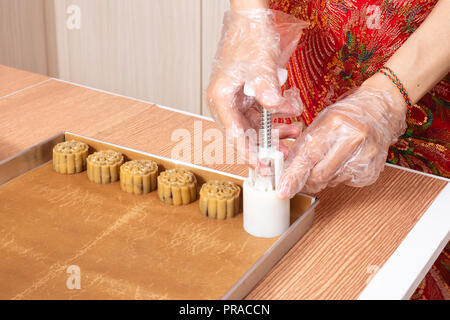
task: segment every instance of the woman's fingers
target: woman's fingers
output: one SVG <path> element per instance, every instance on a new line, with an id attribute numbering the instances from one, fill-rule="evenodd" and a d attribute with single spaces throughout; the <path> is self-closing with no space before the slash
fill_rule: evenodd
<path id="1" fill-rule="evenodd" d="M 345 183 L 350 186 L 359 187 L 369 185 L 376 181 L 384 167 L 387 156 L 387 151 L 380 150 L 374 143 L 366 143 L 358 154 L 350 160 L 341 173 L 330 181 L 329 186 L 333 187 L 341 183 Z"/>
<path id="2" fill-rule="evenodd" d="M 226 132 L 228 144 L 232 144 L 238 154 L 254 169 L 259 163 L 257 158 L 259 141 L 259 132 L 261 119 L 262 107 L 257 105 L 254 98 L 245 97 L 242 91 L 243 84 L 223 73 L 219 73 L 212 79 L 207 91 L 206 96 L 212 115 L 216 121 Z M 297 138 L 301 131 L 297 126 L 285 124 L 277 124 L 273 123 L 273 130 L 277 130 L 278 139 Z M 289 149 L 284 143 L 279 144 L 280 151 L 286 155 L 289 153 Z"/>
<path id="3" fill-rule="evenodd" d="M 244 129 L 242 121 L 245 120 L 237 105 L 236 96 L 242 84 L 226 75 L 222 73 L 217 73 L 211 81 L 206 93 L 206 97 L 211 114 L 216 121 L 223 129 L 228 130 L 235 129 L 237 130 Z"/>
<path id="4" fill-rule="evenodd" d="M 347 164 L 358 151 L 359 148 L 363 139 L 356 131 L 354 134 L 349 135 L 347 130 L 343 130 L 347 132 L 345 133 L 338 131 L 331 134 L 336 136 L 330 146 L 330 147 L 323 157 L 314 167 L 311 171 L 310 175 L 305 185 L 305 187 L 308 192 L 315 193 L 322 190 L 339 174 L 343 171 Z M 347 178 L 341 175 L 341 179 L 345 179 Z"/>
<path id="5" fill-rule="evenodd" d="M 273 123 L 272 125 L 272 129 L 278 131 L 278 136 L 280 140 L 287 139 L 295 139 L 300 135 L 301 131 L 301 129 L 293 125 L 287 124 L 277 123 Z"/>
<path id="6" fill-rule="evenodd" d="M 206 93 L 206 97 L 211 114 L 217 123 L 224 131 L 226 135 L 226 143 L 233 146 L 237 153 L 252 167 L 256 167 L 256 154 L 255 147 L 257 143 L 257 134 L 255 130 L 253 137 L 249 131 L 253 126 L 253 120 L 251 115 L 247 116 L 242 113 L 242 96 L 241 92 L 243 83 L 236 80 L 223 73 L 217 73 L 212 78 Z"/>
<path id="7" fill-rule="evenodd" d="M 384 166 L 389 146 L 397 140 L 398 135 L 402 133 L 405 127 L 405 114 L 395 112 L 395 106 L 392 99 L 387 92 L 365 87 L 362 87 L 352 93 L 320 113 L 295 144 L 286 161 L 287 168 L 277 187 L 277 192 L 281 198 L 290 198 L 302 189 L 309 192 L 317 192 L 328 186 L 333 186 L 343 182 L 351 186 L 360 187 L 372 184 L 378 177 Z"/>
<path id="8" fill-rule="evenodd" d="M 329 182 L 343 169 L 352 156 L 357 150 L 366 137 L 364 131 L 352 124 L 348 116 L 337 113 L 325 113 L 317 118 L 315 123 L 306 130 L 293 147 L 291 152 L 286 162 L 287 168 L 281 180 L 277 189 L 279 196 L 283 198 L 289 198 L 301 191 L 306 184 L 309 191 L 317 192 L 326 187 Z"/>
<path id="9" fill-rule="evenodd" d="M 277 73 L 277 67 L 265 70 L 266 73 L 258 78 L 252 79 L 252 84 L 254 87 L 256 100 L 265 108 L 270 111 L 284 114 L 287 116 L 296 116 L 302 112 L 302 108 L 300 108 L 298 103 L 293 104 L 291 101 L 293 99 L 287 99 L 283 96 Z M 297 97 L 298 101 L 299 99 L 298 95 Z"/>
<path id="10" fill-rule="evenodd" d="M 322 134 L 323 130 L 319 126 L 319 129 L 306 131 L 293 146 L 286 161 L 286 169 L 277 187 L 278 196 L 283 199 L 291 198 L 302 189 L 316 163 L 320 161 L 328 149 L 328 144 L 326 140 L 326 135 Z"/>
<path id="11" fill-rule="evenodd" d="M 291 124 L 277 123 L 271 123 L 273 138 L 277 137 L 279 140 L 288 139 L 295 139 L 299 136 L 301 132 L 300 128 L 296 126 Z M 261 117 L 262 109 L 253 107 L 246 110 L 245 116 L 249 121 L 252 128 L 259 129 L 261 122 Z M 274 113 L 273 117 L 277 117 L 278 115 Z M 274 139 L 271 140 L 274 141 Z"/>
<path id="12" fill-rule="evenodd" d="M 256 100 L 265 108 L 269 110 L 273 110 L 279 106 L 282 100 L 281 87 L 278 80 L 276 73 L 276 67 L 275 65 L 271 68 L 265 68 L 258 76 L 254 78 L 251 82 L 254 88 Z"/>
<path id="13" fill-rule="evenodd" d="M 235 149 L 240 149 L 239 144 L 239 139 L 246 138 L 245 150 L 243 154 L 245 159 L 249 164 L 254 169 L 256 161 L 260 139 L 260 135 L 258 131 L 261 117 L 261 111 L 257 109 L 250 109 L 246 114 L 246 118 L 250 121 L 244 125 L 248 126 L 252 132 L 247 132 L 237 136 L 233 141 Z M 287 139 L 294 139 L 298 137 L 301 132 L 301 129 L 293 125 L 273 123 L 272 126 L 272 143 L 276 144 L 275 137 L 278 139 L 278 148 L 284 155 L 286 158 L 289 153 L 290 148 L 280 140 Z"/>
<path id="14" fill-rule="evenodd" d="M 277 187 L 277 192 L 278 196 L 282 199 L 287 199 L 291 198 L 302 189 L 308 178 L 311 168 L 311 161 L 304 157 L 299 155 L 295 160 L 288 168 L 280 180 Z"/>

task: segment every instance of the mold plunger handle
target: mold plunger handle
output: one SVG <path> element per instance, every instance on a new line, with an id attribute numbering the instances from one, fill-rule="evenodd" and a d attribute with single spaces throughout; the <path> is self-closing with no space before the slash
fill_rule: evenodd
<path id="1" fill-rule="evenodd" d="M 282 174 L 283 162 L 283 155 L 277 150 L 273 150 L 272 145 L 272 135 L 271 124 L 272 120 L 270 112 L 264 108 L 262 108 L 261 123 L 261 142 L 259 150 L 259 159 L 270 159 L 274 170 L 274 175 L 271 183 L 271 189 L 275 189 Z M 288 74 L 286 69 L 278 68 L 278 79 L 281 87 L 287 80 Z M 246 82 L 244 86 L 244 94 L 248 96 L 254 97 L 256 94 L 252 83 Z M 255 176 L 253 170 L 250 169 L 251 180 L 257 181 L 257 184 L 265 183 L 266 179 L 262 177 Z"/>
<path id="2" fill-rule="evenodd" d="M 266 149 L 269 151 L 272 149 L 271 136 L 271 115 L 269 111 L 263 108 L 261 120 L 261 127 L 262 131 L 261 138 L 262 141 L 261 148 Z M 288 77 L 288 73 L 286 69 L 278 68 L 278 78 L 280 86 L 281 86 L 286 82 Z M 244 94 L 251 97 L 255 97 L 256 94 L 252 83 L 246 82 L 244 86 Z"/>

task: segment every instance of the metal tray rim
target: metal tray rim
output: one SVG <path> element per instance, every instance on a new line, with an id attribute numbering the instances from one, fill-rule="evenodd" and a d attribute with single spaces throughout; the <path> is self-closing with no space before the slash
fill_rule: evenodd
<path id="1" fill-rule="evenodd" d="M 257 284 L 272 268 L 292 247 L 309 229 L 313 223 L 315 208 L 319 202 L 318 198 L 302 193 L 298 193 L 311 199 L 311 205 L 289 228 L 286 232 L 277 239 L 272 245 L 255 263 L 225 294 L 221 299 L 225 300 L 232 299 L 241 299 L 246 297 Z M 173 159 L 143 151 L 137 150 L 101 140 L 85 136 L 68 131 L 64 131 L 40 142 L 12 156 L 0 161 L 0 169 L 8 163 L 38 149 L 44 145 L 54 142 L 60 138 L 65 139 L 65 135 L 68 134 L 100 143 L 124 149 L 133 152 L 153 157 L 160 160 L 169 161 L 176 164 L 226 176 L 234 178 L 243 181 L 245 177 L 194 164 Z M 17 172 L 17 175 L 4 182 L 5 183 L 26 173 L 48 162 L 48 160 L 39 163 L 35 163 L 27 170 L 21 172 Z"/>

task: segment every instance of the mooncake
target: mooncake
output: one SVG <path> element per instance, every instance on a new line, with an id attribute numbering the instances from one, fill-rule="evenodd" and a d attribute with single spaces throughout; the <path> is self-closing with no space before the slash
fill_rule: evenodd
<path id="1" fill-rule="evenodd" d="M 175 168 L 162 172 L 158 177 L 158 195 L 160 200 L 166 204 L 175 205 L 186 205 L 196 200 L 197 196 L 197 181 L 195 175 L 191 172 L 182 168 Z"/>
<path id="2" fill-rule="evenodd" d="M 233 182 L 221 180 L 211 180 L 202 185 L 200 192 L 200 198 L 199 203 L 200 211 L 206 216 L 211 218 L 224 219 L 231 218 L 239 213 L 240 203 L 240 187 Z"/>
<path id="3" fill-rule="evenodd" d="M 116 151 L 110 150 L 105 150 L 103 151 L 95 152 L 87 157 L 87 171 L 88 179 L 92 182 L 100 184 L 106 184 L 114 182 L 119 180 L 119 167 L 123 164 L 124 160 L 124 156 L 120 153 Z"/>
<path id="4" fill-rule="evenodd" d="M 134 160 L 124 163 L 120 168 L 120 185 L 122 190 L 129 193 L 141 195 L 142 194 L 146 194 L 153 191 L 157 189 L 157 180 L 158 166 L 156 162 L 149 160 Z"/>
<path id="5" fill-rule="evenodd" d="M 86 170 L 86 161 L 88 154 L 89 147 L 87 144 L 73 140 L 67 141 L 57 144 L 53 149 L 53 169 L 57 172 L 61 174 L 72 174 L 79 173 Z"/>

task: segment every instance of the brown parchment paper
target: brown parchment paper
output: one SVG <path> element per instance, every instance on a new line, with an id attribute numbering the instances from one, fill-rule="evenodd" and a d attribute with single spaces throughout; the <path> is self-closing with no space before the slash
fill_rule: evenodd
<path id="1" fill-rule="evenodd" d="M 186 206 L 171 206 L 160 203 L 156 191 L 144 196 L 132 195 L 121 191 L 119 183 L 100 185 L 89 182 L 85 172 L 77 175 L 60 175 L 52 170 L 52 164 L 48 163 L 0 187 L 0 299 L 220 299 L 278 239 L 258 239 L 247 234 L 242 228 L 242 214 L 230 220 L 220 221 L 203 217 L 198 208 L 198 201 Z M 81 289 L 69 290 L 66 285 L 69 275 L 66 268 L 74 264 L 80 268 Z M 311 198 L 297 196 L 291 203 L 293 220 L 297 219 L 311 204 Z M 224 179 L 232 180 L 241 185 L 241 180 L 192 168 L 199 181 L 199 186 L 208 179 Z M 142 159 L 151 157 L 107 146 L 124 153 L 128 159 Z M 101 143 L 87 140 L 92 150 L 104 149 Z M 163 170 L 174 166 L 170 161 L 157 161 Z"/>

